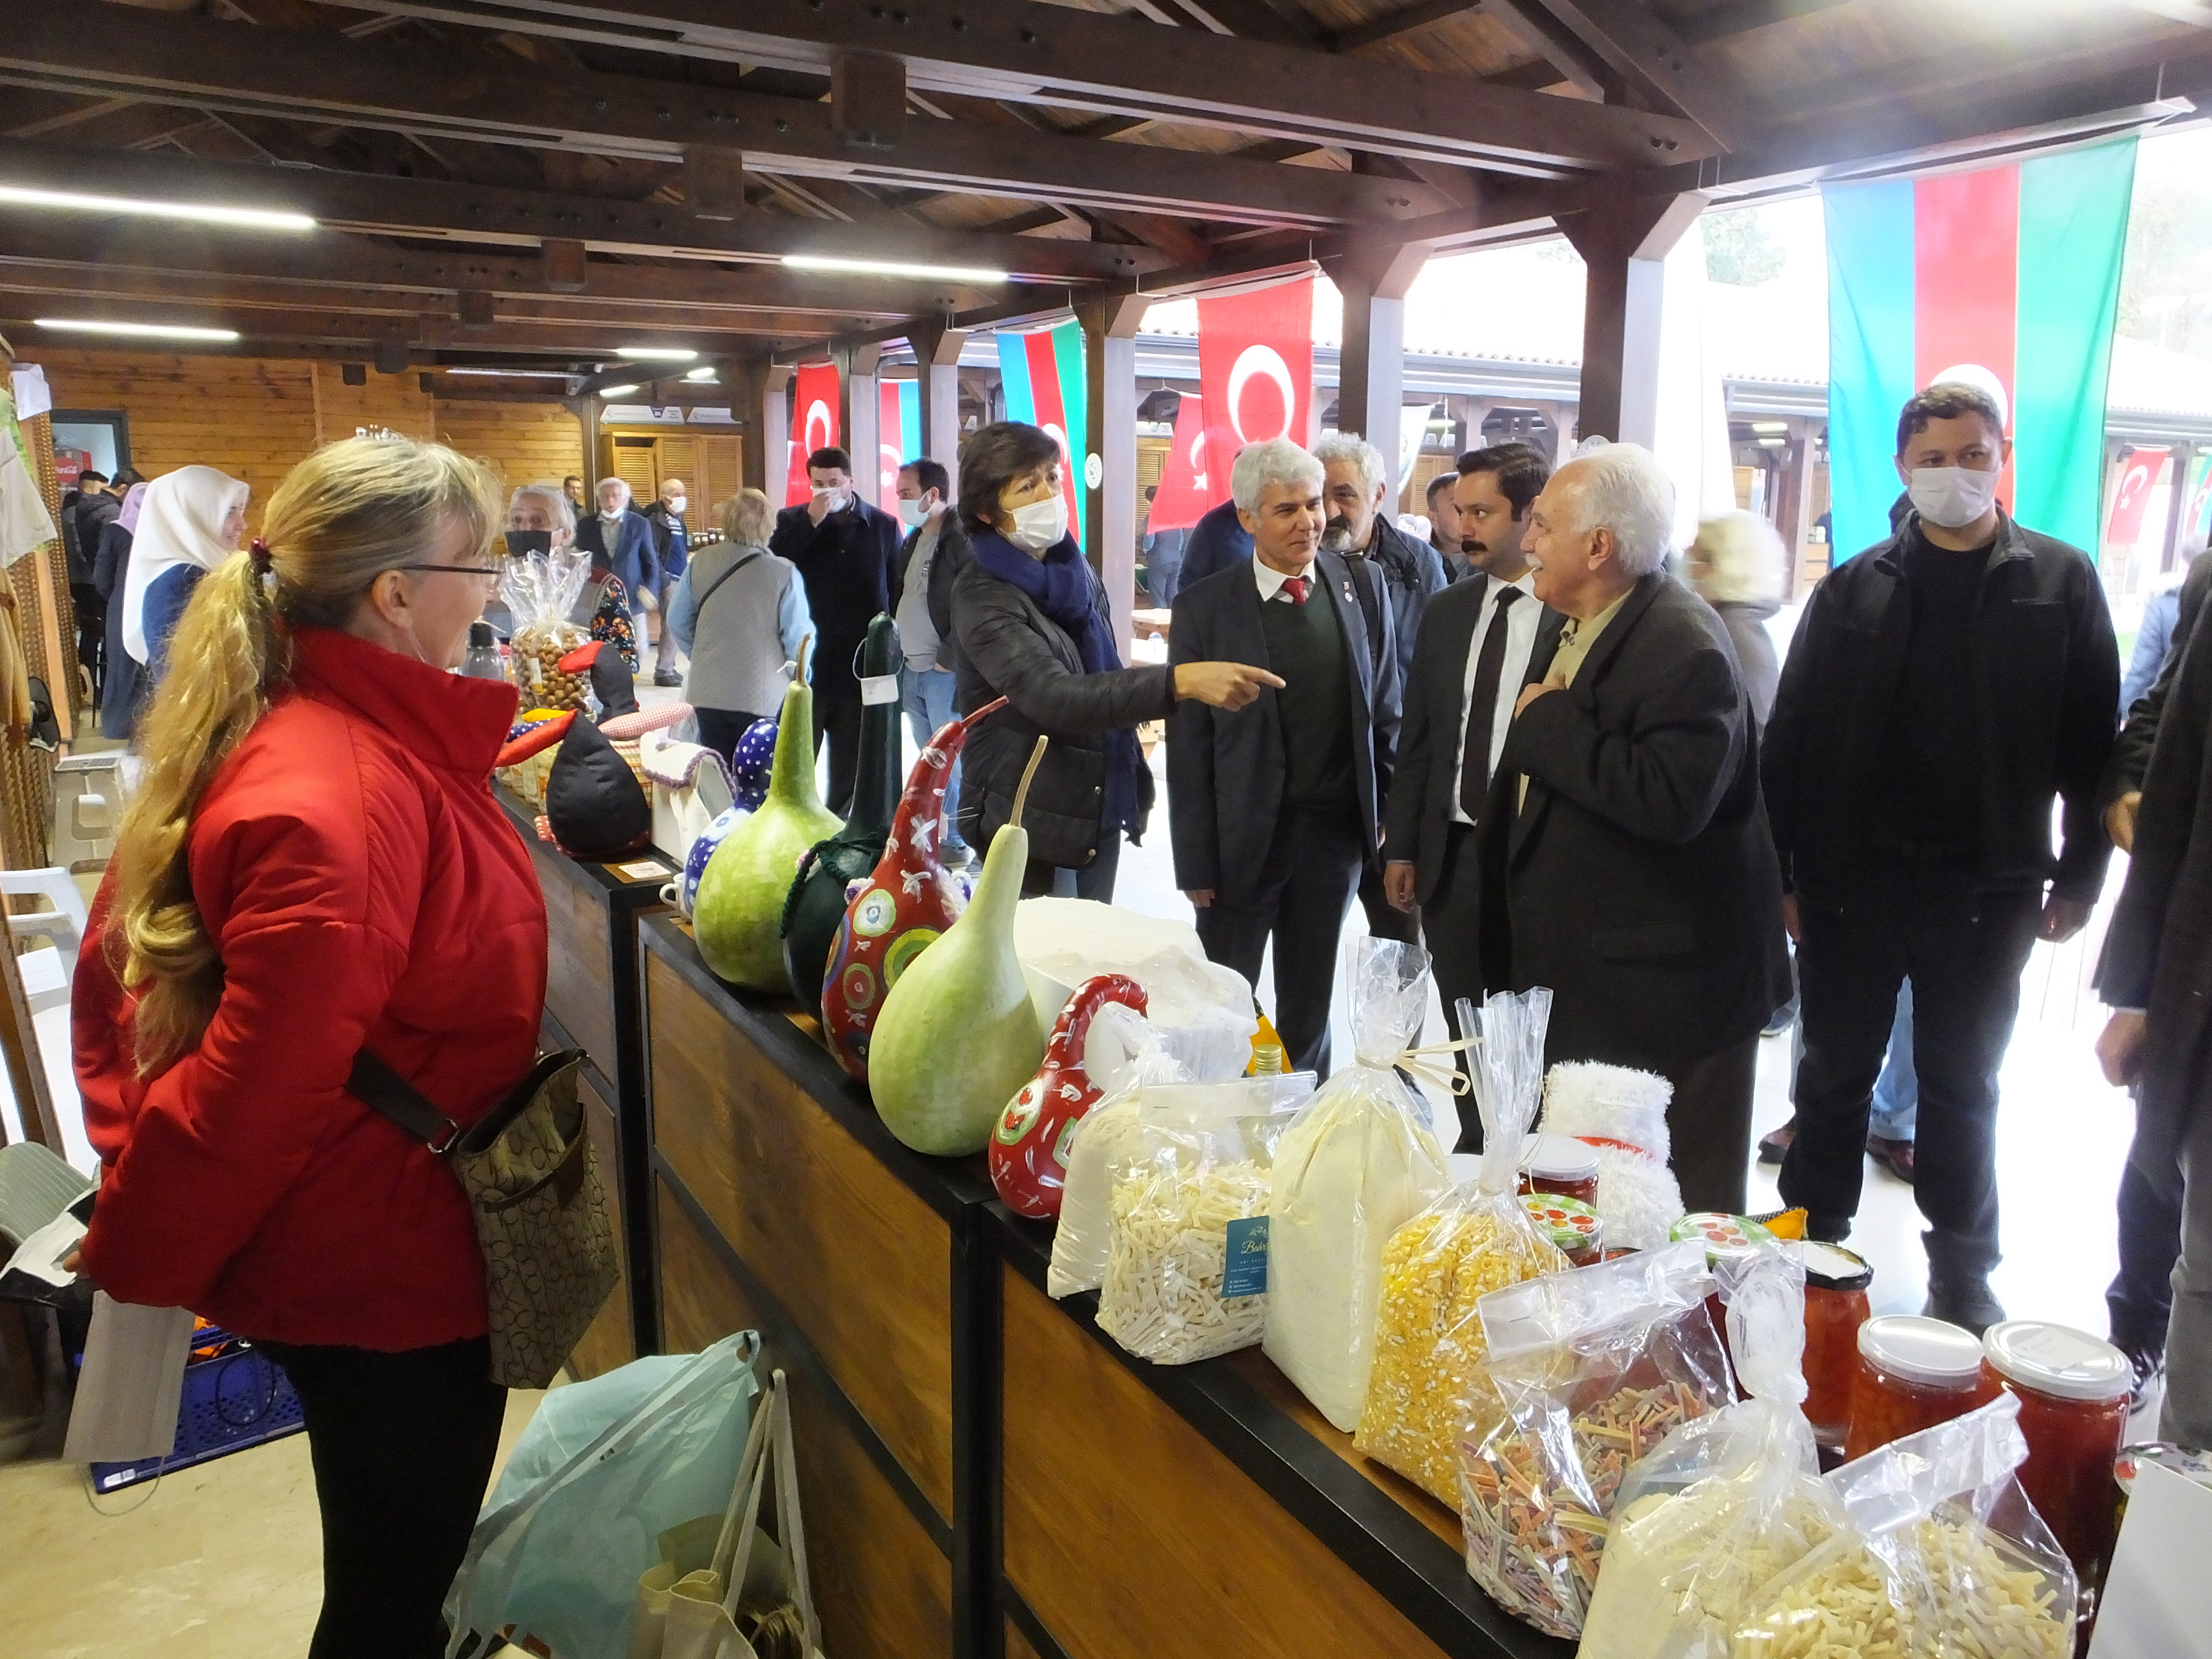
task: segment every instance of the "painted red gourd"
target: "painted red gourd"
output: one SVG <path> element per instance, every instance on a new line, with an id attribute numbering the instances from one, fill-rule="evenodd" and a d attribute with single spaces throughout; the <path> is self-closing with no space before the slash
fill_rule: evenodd
<path id="1" fill-rule="evenodd" d="M 867 1081 L 867 1052 L 875 1021 L 889 988 L 919 954 L 952 925 L 965 900 L 958 881 L 945 869 L 939 849 L 949 778 L 972 723 L 1006 705 L 1002 697 L 942 726 L 921 752 L 899 801 L 886 850 L 866 881 L 854 893 L 835 938 L 823 983 L 821 1007 L 825 1037 L 840 1066 L 856 1080 Z"/>
<path id="2" fill-rule="evenodd" d="M 1033 1218 L 1057 1218 L 1063 1195 L 1068 1143 L 1074 1126 L 1103 1096 L 1085 1069 L 1084 1058 L 1089 1029 L 1098 1009 L 1109 1003 L 1119 1003 L 1141 1014 L 1147 1011 L 1146 993 L 1135 981 L 1117 974 L 1091 977 L 1073 994 L 1055 1023 L 1039 1073 L 1019 1091 L 1000 1115 L 988 1150 L 988 1168 L 1000 1198 L 1016 1213 Z"/>

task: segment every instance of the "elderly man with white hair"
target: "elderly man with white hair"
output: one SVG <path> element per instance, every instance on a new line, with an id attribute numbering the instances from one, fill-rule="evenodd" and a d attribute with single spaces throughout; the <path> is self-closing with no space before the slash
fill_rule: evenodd
<path id="1" fill-rule="evenodd" d="M 1378 872 L 1381 811 L 1400 715 L 1400 691 L 1390 612 L 1370 564 L 1322 550 L 1324 471 L 1314 456 L 1284 439 L 1249 446 L 1232 468 L 1232 493 L 1241 525 L 1254 538 L 1253 557 L 1181 589 L 1173 605 L 1171 662 L 1229 661 L 1267 669 L 1277 681 L 1237 710 L 1180 701 L 1170 719 L 1169 805 L 1177 885 L 1191 898 L 1207 956 L 1256 982 L 1271 937 L 1274 965 L 1274 1020 L 1290 1068 L 1328 1072 L 1329 1012 L 1342 923 L 1364 872 Z"/>
<path id="2" fill-rule="evenodd" d="M 1531 506 L 1525 549 L 1534 574 L 1534 597 L 1567 617 L 1548 673 L 1521 693 L 1481 818 L 1486 983 L 1553 990 L 1547 1060 L 1598 1060 L 1658 1073 L 1671 1081 L 1671 1159 L 1688 1209 L 1740 1212 L 1745 1206 L 1756 1051 L 1761 1028 L 1789 993 L 1779 872 L 1760 794 L 1755 724 L 1735 654 L 1719 617 L 1664 568 L 1675 496 L 1670 480 L 1646 450 L 1622 443 L 1562 466 Z"/>

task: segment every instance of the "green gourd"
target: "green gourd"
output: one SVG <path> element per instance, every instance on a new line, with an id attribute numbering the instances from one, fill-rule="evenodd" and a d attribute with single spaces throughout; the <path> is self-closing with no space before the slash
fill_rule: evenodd
<path id="1" fill-rule="evenodd" d="M 767 797 L 761 806 L 726 837 L 708 861 L 695 900 L 694 928 L 702 958 L 714 974 L 745 988 L 774 993 L 788 992 L 780 931 L 787 900 L 802 858 L 814 844 L 838 832 L 842 822 L 823 805 L 815 775 L 811 691 L 805 676 L 811 640 L 802 645 L 798 671 L 785 693 Z"/>
<path id="2" fill-rule="evenodd" d="M 1045 1032 L 1035 1010 L 1014 945 L 1012 924 L 1029 856 L 1029 836 L 1020 823 L 1026 792 L 1048 741 L 1041 736 L 1020 784 L 1009 822 L 994 835 L 969 907 L 945 933 L 909 963 L 886 995 L 868 1051 L 868 1083 L 878 1112 L 896 1138 L 915 1151 L 938 1156 L 966 1156 L 983 1150 L 1003 1104 L 1035 1074 L 1045 1052 Z"/>

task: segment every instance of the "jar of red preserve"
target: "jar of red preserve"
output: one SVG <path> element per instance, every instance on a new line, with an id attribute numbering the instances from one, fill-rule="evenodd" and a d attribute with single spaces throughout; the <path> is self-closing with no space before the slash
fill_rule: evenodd
<path id="1" fill-rule="evenodd" d="M 1857 1336 L 1870 1315 L 1869 1291 L 1873 1275 L 1869 1265 L 1854 1252 L 1828 1243 L 1808 1242 L 1800 1246 L 1806 1274 L 1804 1375 L 1809 1389 L 1804 1409 L 1819 1445 L 1840 1449 L 1849 1435 L 1853 1382 L 1858 1366 Z"/>
<path id="2" fill-rule="evenodd" d="M 1673 1224 L 1669 1230 L 1669 1243 L 1697 1240 L 1705 1247 L 1708 1267 L 1716 1273 L 1716 1287 L 1706 1297 L 1709 1316 L 1729 1362 L 1731 1379 L 1741 1390 L 1741 1379 L 1736 1376 L 1725 1316 L 1725 1300 L 1717 1286 L 1722 1262 L 1726 1260 L 1740 1260 L 1765 1252 L 1780 1250 L 1781 1245 L 1775 1235 L 1760 1223 L 1746 1217 L 1719 1212 L 1691 1212 Z"/>
<path id="3" fill-rule="evenodd" d="M 1524 1156 L 1521 1192 L 1547 1194 L 1573 1199 L 1582 1204 L 1595 1206 L 1598 1199 L 1600 1166 L 1595 1149 L 1571 1136 L 1544 1134 L 1534 1138 L 1534 1149 Z"/>
<path id="4" fill-rule="evenodd" d="M 2113 1463 L 2124 1439 L 2133 1377 L 2130 1363 L 2117 1346 L 2075 1328 L 2040 1322 L 2014 1320 L 1991 1326 L 1982 1342 L 1989 1383 L 2014 1394 L 2021 1402 L 2018 1423 L 2028 1445 L 2028 1459 L 2018 1472 L 2024 1490 L 2075 1566 L 2087 1597 L 2100 1585 L 2115 1540 L 2115 1510 L 2111 1494 Z"/>
<path id="5" fill-rule="evenodd" d="M 1996 1395 L 1996 1389 L 1984 1381 L 1981 1345 L 1971 1333 L 1948 1322 L 1913 1316 L 1884 1316 L 1866 1320 L 1856 1331 L 1857 1364 L 1851 1389 L 1850 1420 L 1845 1442 L 1845 1457 L 1854 1460 L 1885 1444 L 1958 1417 Z"/>
<path id="6" fill-rule="evenodd" d="M 1593 1265 L 1605 1259 L 1602 1222 L 1590 1205 L 1577 1200 L 1547 1192 L 1522 1194 L 1522 1204 L 1540 1228 L 1575 1267 Z"/>

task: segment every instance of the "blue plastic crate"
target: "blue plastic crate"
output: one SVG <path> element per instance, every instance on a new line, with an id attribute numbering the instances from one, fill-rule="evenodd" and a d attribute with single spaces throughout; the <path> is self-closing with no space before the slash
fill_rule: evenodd
<path id="1" fill-rule="evenodd" d="M 268 1355 L 219 1329 L 209 1328 L 194 1333 L 196 1350 L 224 1341 L 229 1345 L 223 1352 L 189 1363 L 185 1371 L 176 1443 L 169 1455 L 131 1462 L 94 1463 L 89 1467 L 94 1490 L 104 1494 L 295 1432 L 305 1427 L 301 1407 L 288 1377 Z"/>

